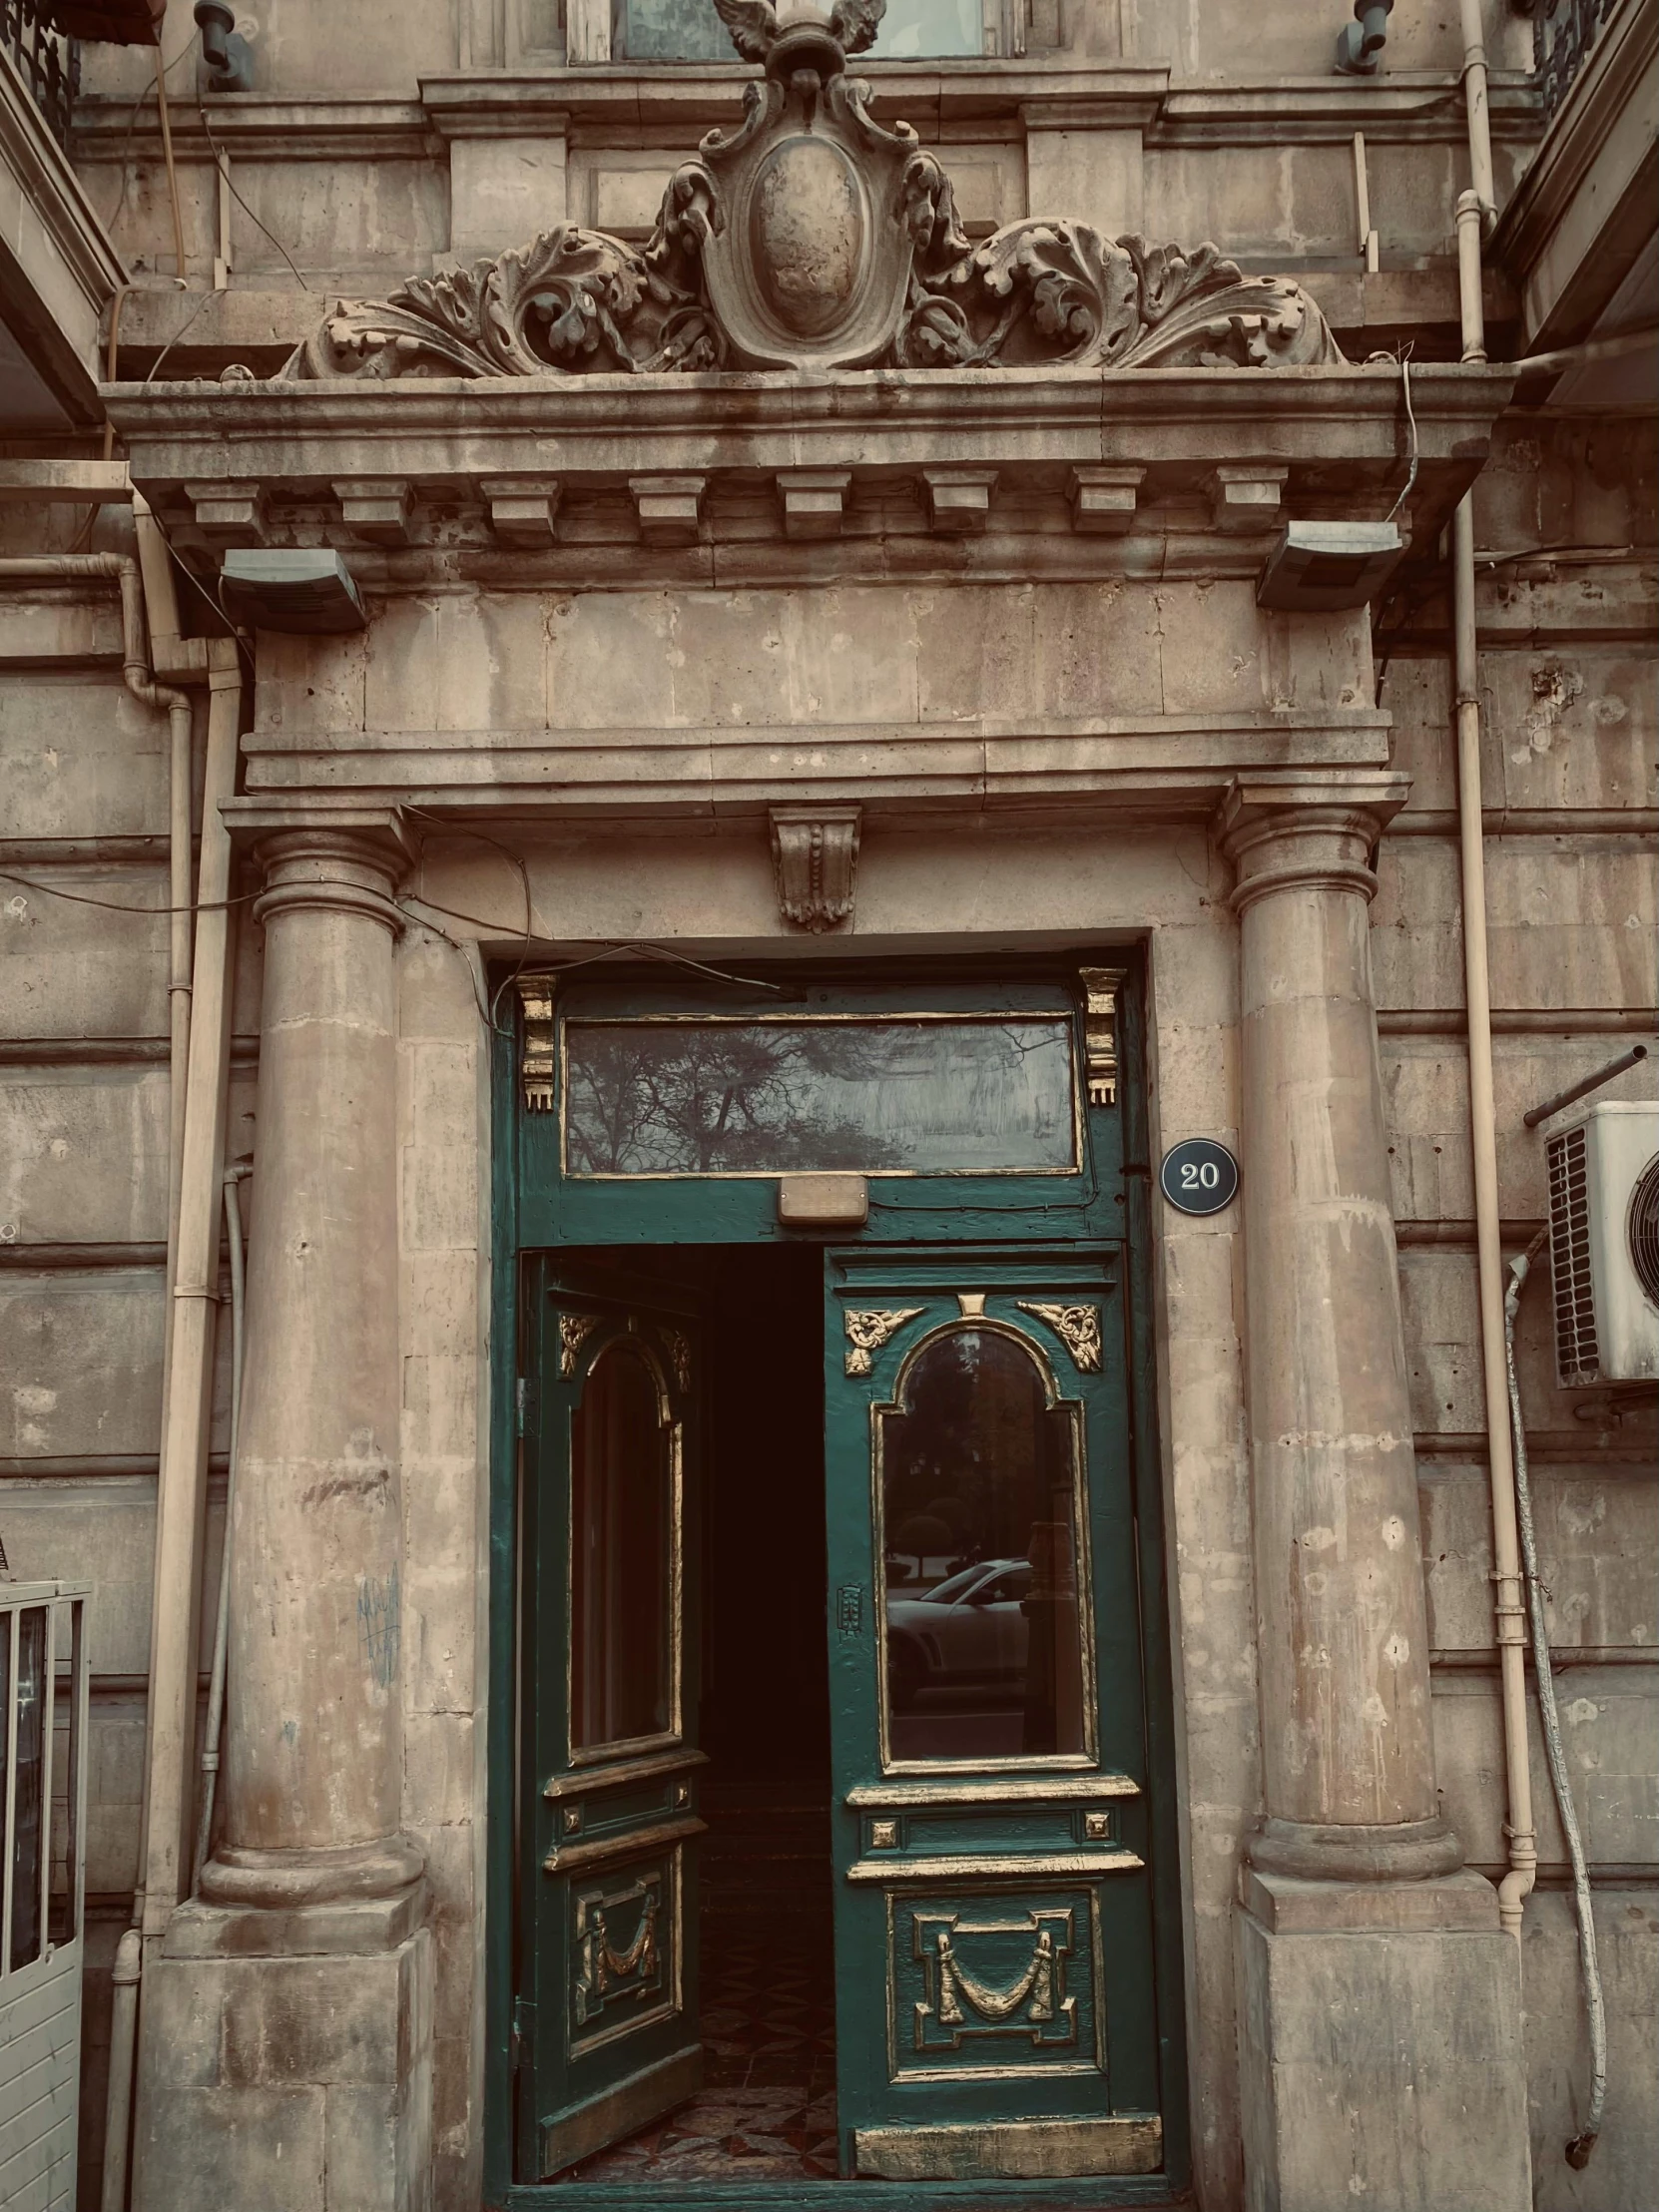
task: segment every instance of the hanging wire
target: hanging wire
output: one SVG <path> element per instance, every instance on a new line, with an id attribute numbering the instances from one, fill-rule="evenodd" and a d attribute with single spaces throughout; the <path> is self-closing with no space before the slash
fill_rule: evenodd
<path id="1" fill-rule="evenodd" d="M 1410 451 L 1408 473 L 1404 484 L 1385 520 L 1392 522 L 1405 504 L 1417 480 L 1419 465 L 1419 440 L 1410 391 L 1409 370 L 1410 344 L 1406 343 L 1399 353 L 1398 358 L 1402 380 L 1402 390 L 1410 437 Z"/>
<path id="2" fill-rule="evenodd" d="M 199 97 L 197 104 L 203 130 L 215 155 L 220 179 L 254 224 L 281 256 L 301 289 L 309 292 L 311 288 L 287 250 L 249 204 L 235 184 L 228 158 L 218 141 L 208 120 L 206 110 Z"/>

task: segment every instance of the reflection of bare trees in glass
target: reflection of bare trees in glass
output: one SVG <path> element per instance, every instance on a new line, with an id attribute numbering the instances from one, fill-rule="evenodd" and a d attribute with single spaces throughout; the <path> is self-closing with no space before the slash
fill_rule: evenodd
<path id="1" fill-rule="evenodd" d="M 567 1030 L 566 1142 L 569 1171 L 576 1174 L 785 1172 L 802 1168 L 858 1171 L 903 1167 L 1063 1168 L 1072 1165 L 1069 1030 L 1051 1018 L 999 1023 L 573 1022 Z"/>

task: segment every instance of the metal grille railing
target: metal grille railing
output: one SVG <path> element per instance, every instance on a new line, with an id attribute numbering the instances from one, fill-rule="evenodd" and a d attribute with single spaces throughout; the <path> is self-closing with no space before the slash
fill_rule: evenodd
<path id="1" fill-rule="evenodd" d="M 74 102 L 80 79 L 79 43 L 51 25 L 39 0 L 0 0 L 0 46 L 12 60 L 56 142 L 67 150 Z"/>
<path id="2" fill-rule="evenodd" d="M 1545 116 L 1553 116 L 1588 58 L 1601 32 L 1622 0 L 1533 0 L 1534 71 L 1541 91 Z"/>

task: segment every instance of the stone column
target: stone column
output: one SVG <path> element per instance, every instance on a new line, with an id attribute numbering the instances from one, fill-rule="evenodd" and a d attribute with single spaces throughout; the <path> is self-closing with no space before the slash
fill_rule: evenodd
<path id="1" fill-rule="evenodd" d="M 356 836 L 296 830 L 263 846 L 267 884 L 253 911 L 266 930 L 263 1032 L 239 1465 L 231 1541 L 233 1593 L 222 1842 L 202 1881 L 206 1899 L 268 1906 L 397 1892 L 421 1873 L 419 1855 L 399 1836 L 401 1773 L 398 1649 L 401 1528 L 398 1458 L 397 1210 L 392 948 L 396 922 L 388 856 Z"/>
<path id="2" fill-rule="evenodd" d="M 398 1238 L 393 968 L 395 849 L 387 837 L 300 828 L 272 836 L 258 851 L 267 880 L 254 909 L 267 934 L 240 1455 L 231 1524 L 232 1592 L 222 1839 L 193 1902 L 176 1914 L 145 1985 L 135 2206 L 217 2212 L 239 2161 L 255 2161 L 269 2202 L 301 2212 L 401 2212 L 426 2202 L 430 2145 L 431 1933 L 423 1926 L 422 1857 L 401 1831 Z"/>
<path id="3" fill-rule="evenodd" d="M 1364 773 L 1236 787 L 1222 818 L 1240 924 L 1246 1313 L 1265 1812 L 1241 1875 L 1240 2017 L 1249 2205 L 1307 2212 L 1356 2198 L 1419 2212 L 1455 2202 L 1473 2212 L 1519 2212 L 1530 2200 L 1515 1947 L 1499 1931 L 1494 1891 L 1469 1872 L 1437 1806 L 1416 1485 L 1369 949 L 1373 847 L 1406 788 L 1386 775 Z"/>

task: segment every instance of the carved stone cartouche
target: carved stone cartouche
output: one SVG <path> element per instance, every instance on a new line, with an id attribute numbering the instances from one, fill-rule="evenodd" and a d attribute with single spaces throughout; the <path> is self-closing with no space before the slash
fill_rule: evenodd
<path id="1" fill-rule="evenodd" d="M 340 301 L 282 371 L 286 378 L 527 375 L 862 366 L 945 369 L 1061 365 L 1082 368 L 1319 365 L 1343 359 L 1319 307 L 1290 279 L 1246 276 L 1209 243 L 1188 252 L 1129 236 L 1113 242 L 1083 223 L 1028 217 L 973 247 L 957 219 L 949 178 L 906 123 L 885 128 L 870 117 L 871 86 L 845 74 L 845 57 L 872 40 L 885 0 L 839 0 L 830 17 L 803 11 L 781 28 L 769 0 L 713 0 L 739 51 L 767 72 L 744 88 L 744 119 L 729 135 L 713 130 L 670 180 L 652 237 L 643 249 L 567 222 L 469 271 L 410 280 L 383 302 Z"/>

